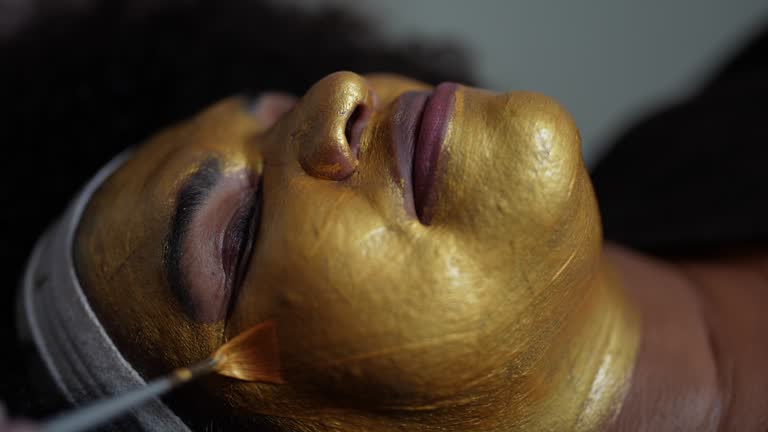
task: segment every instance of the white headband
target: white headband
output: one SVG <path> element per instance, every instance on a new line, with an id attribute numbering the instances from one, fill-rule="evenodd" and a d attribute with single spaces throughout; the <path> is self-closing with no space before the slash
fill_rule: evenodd
<path id="1" fill-rule="evenodd" d="M 86 185 L 57 222 L 47 230 L 37 243 L 25 269 L 18 305 L 17 319 L 21 338 L 33 343 L 58 388 L 70 403 L 77 405 L 143 386 L 145 381 L 120 353 L 93 312 L 77 278 L 73 256 L 74 237 L 84 209 L 94 192 L 128 157 L 129 153 L 123 153 L 108 163 Z M 114 430 L 167 431 L 189 431 L 188 427 L 160 400 L 155 400 L 135 410 L 115 426 Z"/>

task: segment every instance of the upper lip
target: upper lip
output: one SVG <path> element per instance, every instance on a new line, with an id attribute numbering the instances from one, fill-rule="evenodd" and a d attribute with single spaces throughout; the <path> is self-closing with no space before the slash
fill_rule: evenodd
<path id="1" fill-rule="evenodd" d="M 444 83 L 439 85 L 432 91 L 413 91 L 404 93 L 397 98 L 393 116 L 392 143 L 397 172 L 403 183 L 405 207 L 407 212 L 418 217 L 422 223 L 429 224 L 431 217 L 428 207 L 431 203 L 433 188 L 435 181 L 437 158 L 441 150 L 448 119 L 452 111 L 454 93 L 457 85 L 453 83 Z"/>

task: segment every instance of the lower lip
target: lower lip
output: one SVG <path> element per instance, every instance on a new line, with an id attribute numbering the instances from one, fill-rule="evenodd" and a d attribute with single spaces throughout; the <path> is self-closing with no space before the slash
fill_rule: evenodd
<path id="1" fill-rule="evenodd" d="M 442 83 L 436 87 L 425 104 L 414 146 L 412 175 L 414 207 L 419 220 L 424 224 L 430 224 L 432 217 L 433 204 L 435 198 L 434 187 L 436 182 L 438 159 L 441 152 L 449 119 L 454 106 L 455 91 L 458 85 L 454 83 Z"/>

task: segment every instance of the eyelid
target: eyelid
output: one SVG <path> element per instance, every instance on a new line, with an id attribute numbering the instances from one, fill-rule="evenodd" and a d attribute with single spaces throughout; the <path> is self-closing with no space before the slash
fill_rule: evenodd
<path id="1" fill-rule="evenodd" d="M 192 220 L 183 242 L 181 266 L 185 281 L 184 285 L 190 297 L 194 316 L 197 320 L 204 322 L 215 322 L 224 318 L 228 309 L 228 303 L 231 293 L 233 275 L 228 274 L 233 270 L 227 268 L 223 254 L 229 240 L 227 236 L 232 228 L 233 220 L 244 207 L 252 202 L 254 193 L 253 184 L 248 173 L 242 171 L 236 174 L 222 176 Z"/>
<path id="2" fill-rule="evenodd" d="M 252 193 L 249 199 L 243 203 L 242 211 L 242 219 L 236 221 L 236 226 L 235 231 L 239 238 L 238 244 L 234 245 L 237 255 L 231 270 L 228 274 L 228 284 L 229 296 L 226 306 L 226 319 L 231 314 L 242 284 L 250 267 L 246 263 L 250 262 L 258 232 L 261 219 L 262 203 L 262 185 L 261 178 L 255 187 L 255 193 Z"/>
<path id="3" fill-rule="evenodd" d="M 185 282 L 186 278 L 182 268 L 183 248 L 184 241 L 193 219 L 218 181 L 221 175 L 221 165 L 219 160 L 215 158 L 208 158 L 201 163 L 184 182 L 177 193 L 177 198 L 166 245 L 166 252 L 164 258 L 167 277 L 169 285 L 184 309 L 189 315 L 194 315 L 194 306 Z"/>

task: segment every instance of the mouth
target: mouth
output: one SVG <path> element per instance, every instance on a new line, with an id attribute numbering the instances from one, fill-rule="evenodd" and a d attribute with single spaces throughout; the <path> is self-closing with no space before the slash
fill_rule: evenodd
<path id="1" fill-rule="evenodd" d="M 437 180 L 437 167 L 449 119 L 452 113 L 455 91 L 458 85 L 454 83 L 442 83 L 432 91 L 416 91 L 403 93 L 397 100 L 393 118 L 393 145 L 398 174 L 403 181 L 404 191 L 404 204 L 407 212 L 416 216 L 422 224 L 430 225 L 434 200 L 434 191 Z"/>

